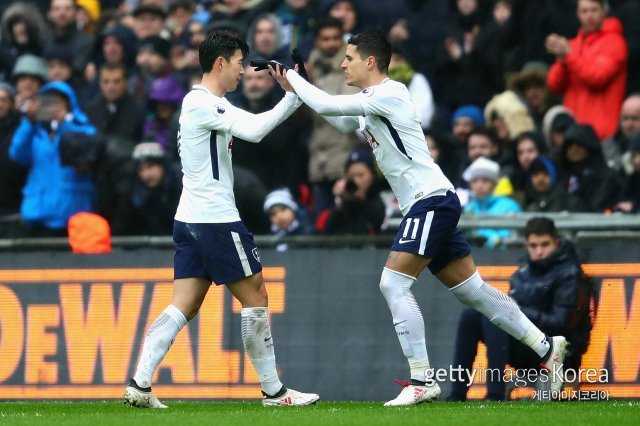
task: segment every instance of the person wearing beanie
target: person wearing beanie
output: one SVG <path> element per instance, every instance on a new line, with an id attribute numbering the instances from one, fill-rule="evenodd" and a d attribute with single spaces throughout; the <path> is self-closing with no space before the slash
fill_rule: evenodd
<path id="1" fill-rule="evenodd" d="M 571 194 L 569 194 L 564 186 L 558 183 L 558 173 L 556 167 L 549 157 L 541 155 L 534 159 L 528 168 L 528 180 L 525 192 L 524 206 L 524 210 L 528 212 L 560 212 L 564 211 L 575 212 L 586 211 L 586 206 L 580 199 Z"/>
<path id="2" fill-rule="evenodd" d="M 480 157 L 471 164 L 463 173 L 463 177 L 469 184 L 471 192 L 470 201 L 464 208 L 465 212 L 472 215 L 503 215 L 517 213 L 521 211 L 520 206 L 512 199 L 506 196 L 492 195 L 497 184 L 500 172 L 500 166 L 495 162 L 484 157 Z M 470 236 L 480 238 L 484 240 L 483 246 L 489 248 L 503 247 L 503 241 L 513 237 L 511 231 L 504 229 L 494 229 L 480 228 L 471 231 Z"/>
<path id="3" fill-rule="evenodd" d="M 141 40 L 153 36 L 161 36 L 165 27 L 166 14 L 163 9 L 155 5 L 147 4 L 141 4 L 133 11 L 134 23 L 134 28 L 137 38 Z"/>
<path id="4" fill-rule="evenodd" d="M 603 212 L 614 207 L 621 189 L 621 180 L 616 172 L 608 167 L 604 158 L 601 144 L 595 131 L 590 125 L 582 124 L 575 124 L 568 128 L 565 134 L 565 142 L 561 150 L 560 178 L 567 191 L 579 198 L 586 204 L 588 212 Z"/>
<path id="5" fill-rule="evenodd" d="M 171 75 L 171 69 L 170 54 L 171 44 L 169 41 L 158 36 L 151 36 L 140 40 L 136 60 L 139 71 L 132 77 L 130 88 L 133 92 L 132 94 L 139 99 L 147 99 L 153 83 L 156 79 Z"/>
<path id="6" fill-rule="evenodd" d="M 474 105 L 464 105 L 455 110 L 452 116 L 451 122 L 452 124 L 452 133 L 454 137 L 459 143 L 462 146 L 466 146 L 467 141 L 469 136 L 472 131 L 479 127 L 484 126 L 484 120 L 482 110 L 478 107 Z"/>
<path id="7" fill-rule="evenodd" d="M 265 199 L 263 209 L 271 224 L 271 232 L 277 238 L 294 235 L 307 235 L 311 233 L 307 215 L 301 210 L 288 189 L 284 188 L 275 190 L 269 193 Z M 285 251 L 292 247 L 287 243 L 281 243 L 276 246 L 276 251 Z"/>
<path id="8" fill-rule="evenodd" d="M 181 179 L 182 175 L 178 167 L 172 165 L 167 161 L 167 157 L 162 146 L 155 141 L 150 140 L 139 144 L 135 147 L 132 154 L 135 170 L 135 175 L 129 199 L 129 207 L 130 211 L 128 215 L 127 226 L 123 233 L 130 235 L 165 235 L 171 233 L 173 226 L 173 219 L 179 201 L 182 188 Z"/>
<path id="9" fill-rule="evenodd" d="M 39 89 L 47 82 L 47 62 L 40 57 L 30 54 L 26 54 L 19 57 L 12 72 L 12 80 L 17 92 L 15 98 L 16 107 L 20 112 L 25 113 L 36 97 Z"/>

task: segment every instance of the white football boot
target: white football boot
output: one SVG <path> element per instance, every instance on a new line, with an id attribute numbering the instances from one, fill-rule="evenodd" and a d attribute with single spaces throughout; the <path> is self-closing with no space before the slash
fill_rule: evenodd
<path id="1" fill-rule="evenodd" d="M 396 398 L 385 403 L 384 406 L 390 407 L 391 406 L 405 406 L 414 405 L 425 402 L 430 402 L 436 400 L 438 400 L 441 394 L 441 390 L 438 384 L 434 382 L 432 385 L 423 385 L 425 386 L 414 385 L 409 382 L 397 380 L 395 382 L 405 387 Z"/>
<path id="2" fill-rule="evenodd" d="M 545 362 L 540 364 L 543 369 L 547 371 L 550 376 L 550 389 L 552 393 L 559 393 L 562 389 L 564 381 L 564 361 L 569 352 L 569 344 L 566 338 L 562 336 L 555 336 L 551 338 L 551 353 Z"/>
<path id="3" fill-rule="evenodd" d="M 147 392 L 138 389 L 130 385 L 128 385 L 125 390 L 124 397 L 124 403 L 134 407 L 141 408 L 155 408 L 164 409 L 168 407 L 160 402 L 155 395 L 151 391 Z"/>
<path id="4" fill-rule="evenodd" d="M 291 389 L 287 389 L 281 396 L 269 397 L 263 393 L 263 397 L 262 402 L 263 406 L 304 406 L 313 404 L 319 400 L 319 395 L 304 393 Z"/>

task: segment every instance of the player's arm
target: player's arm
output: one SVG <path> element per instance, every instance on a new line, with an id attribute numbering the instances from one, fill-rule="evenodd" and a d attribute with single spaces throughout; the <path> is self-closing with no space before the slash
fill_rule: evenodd
<path id="1" fill-rule="evenodd" d="M 229 132 L 234 136 L 247 141 L 257 143 L 259 142 L 276 127 L 283 122 L 298 109 L 302 102 L 295 93 L 287 92 L 282 100 L 271 110 L 258 114 L 253 114 L 238 108 L 234 109 L 234 120 L 230 127 Z"/>

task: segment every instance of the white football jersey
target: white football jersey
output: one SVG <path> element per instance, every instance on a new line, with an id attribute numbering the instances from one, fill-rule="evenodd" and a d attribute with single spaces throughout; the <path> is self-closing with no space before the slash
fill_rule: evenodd
<path id="1" fill-rule="evenodd" d="M 405 85 L 387 78 L 378 85 L 369 87 L 354 96 L 359 96 L 365 115 L 358 118 L 361 131 L 371 146 L 379 167 L 390 185 L 399 202 L 399 206 L 403 214 L 407 213 L 416 201 L 434 195 L 443 195 L 449 190 L 453 191 L 454 187 L 431 157 L 416 111 L 415 106 Z"/>
<path id="2" fill-rule="evenodd" d="M 235 108 L 223 97 L 218 97 L 202 86 L 196 84 L 183 100 L 181 114 L 179 119 L 180 129 L 178 136 L 178 147 L 183 173 L 183 188 L 175 219 L 187 223 L 223 223 L 239 221 L 240 219 L 233 192 L 232 145 L 232 136 L 229 131 L 234 121 Z"/>

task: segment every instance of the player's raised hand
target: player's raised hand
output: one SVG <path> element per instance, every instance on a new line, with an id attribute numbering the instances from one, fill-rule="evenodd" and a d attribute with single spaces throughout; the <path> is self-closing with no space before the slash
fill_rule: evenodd
<path id="1" fill-rule="evenodd" d="M 255 71 L 260 71 L 269 69 L 279 67 L 282 72 L 287 68 L 284 65 L 277 61 L 273 60 L 265 60 L 257 59 L 250 62 L 250 66 L 254 67 Z"/>
<path id="2" fill-rule="evenodd" d="M 286 68 L 281 68 L 279 64 L 275 65 L 275 67 L 269 64 L 268 69 L 271 75 L 273 75 L 276 80 L 285 91 L 295 93 L 294 89 L 288 81 L 286 77 Z"/>
<path id="3" fill-rule="evenodd" d="M 300 76 L 302 76 L 305 80 L 309 81 L 309 78 L 305 67 L 305 63 L 303 58 L 298 49 L 296 48 L 297 49 L 293 49 L 291 56 L 293 61 L 296 66 L 296 70 Z"/>

